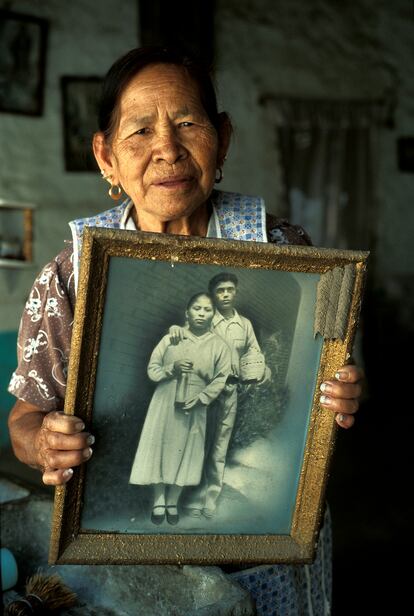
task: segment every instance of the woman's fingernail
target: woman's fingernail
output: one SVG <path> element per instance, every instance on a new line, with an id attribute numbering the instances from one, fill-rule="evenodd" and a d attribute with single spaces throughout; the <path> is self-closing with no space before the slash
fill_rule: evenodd
<path id="1" fill-rule="evenodd" d="M 95 442 L 95 437 L 92 435 L 90 435 L 87 439 L 87 444 L 90 445 L 94 444 Z"/>
<path id="2" fill-rule="evenodd" d="M 320 390 L 325 393 L 330 393 L 332 390 L 332 385 L 329 383 L 322 383 L 320 387 Z"/>
<path id="3" fill-rule="evenodd" d="M 339 371 L 335 373 L 335 378 L 338 380 L 347 381 L 348 379 L 348 372 L 344 371 Z"/>
<path id="4" fill-rule="evenodd" d="M 345 419 L 345 415 L 341 414 L 338 414 L 337 416 L 337 420 L 342 423 Z"/>
<path id="5" fill-rule="evenodd" d="M 320 400 L 321 404 L 329 406 L 331 403 L 331 398 L 327 396 L 323 395 L 320 398 Z"/>
<path id="6" fill-rule="evenodd" d="M 73 469 L 71 468 L 67 468 L 62 474 L 65 479 L 68 478 L 70 478 L 73 474 Z"/>
<path id="7" fill-rule="evenodd" d="M 83 457 L 86 459 L 90 458 L 93 452 L 91 448 L 90 447 L 83 450 Z"/>
<path id="8" fill-rule="evenodd" d="M 85 428 L 85 424 L 82 422 L 78 422 L 75 424 L 75 428 L 80 431 L 83 431 Z"/>

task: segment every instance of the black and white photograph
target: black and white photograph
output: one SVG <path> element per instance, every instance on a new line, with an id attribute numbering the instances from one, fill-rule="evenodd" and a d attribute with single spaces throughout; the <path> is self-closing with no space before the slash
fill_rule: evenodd
<path id="1" fill-rule="evenodd" d="M 13 12 L 0 9 L 0 112 L 34 115 L 42 115 L 43 108 L 48 21 L 38 17 Z"/>
<path id="2" fill-rule="evenodd" d="M 82 519 L 82 528 L 135 533 L 289 533 L 295 500 L 322 343 L 321 335 L 314 338 L 311 319 L 316 299 L 317 274 L 260 271 L 205 265 L 159 263 L 116 258 L 111 260 L 96 382 L 93 416 L 94 430 L 99 436 L 100 445 L 87 470 L 94 482 L 87 481 Z M 110 484 L 103 508 L 102 493 Z M 300 388 L 295 386 L 300 374 Z"/>

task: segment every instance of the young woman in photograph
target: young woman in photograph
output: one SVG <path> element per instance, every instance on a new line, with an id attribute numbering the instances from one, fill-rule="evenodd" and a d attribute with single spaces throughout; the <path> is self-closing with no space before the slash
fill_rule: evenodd
<path id="1" fill-rule="evenodd" d="M 150 379 L 157 384 L 149 406 L 132 468 L 129 483 L 154 486 L 154 499 L 151 518 L 154 524 L 161 524 L 166 517 L 170 524 L 178 524 L 179 517 L 177 504 L 184 486 L 197 486 L 201 481 L 205 452 L 207 409 L 223 390 L 231 370 L 230 349 L 220 337 L 210 331 L 214 310 L 213 300 L 208 293 L 198 293 L 189 300 L 185 314 L 188 326 L 185 339 L 176 344 L 172 344 L 169 335 L 164 336 L 152 352 L 147 371 Z"/>

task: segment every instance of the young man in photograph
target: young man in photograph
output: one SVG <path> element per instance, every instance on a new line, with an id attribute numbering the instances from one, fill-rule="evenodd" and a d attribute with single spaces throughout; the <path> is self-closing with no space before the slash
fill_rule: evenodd
<path id="1" fill-rule="evenodd" d="M 223 392 L 217 402 L 217 409 L 210 447 L 207 452 L 202 480 L 199 486 L 193 489 L 186 502 L 187 511 L 195 517 L 203 516 L 212 518 L 215 514 L 218 498 L 222 490 L 226 456 L 237 413 L 238 391 L 247 380 L 261 385 L 270 380 L 271 374 L 270 369 L 265 366 L 262 354 L 250 320 L 238 313 L 235 307 L 235 301 L 237 296 L 238 280 L 235 274 L 223 272 L 213 277 L 209 283 L 209 292 L 214 301 L 215 311 L 210 330 L 226 342 L 231 352 L 232 373 Z M 184 337 L 186 328 L 172 327 L 170 333 L 173 344 Z"/>

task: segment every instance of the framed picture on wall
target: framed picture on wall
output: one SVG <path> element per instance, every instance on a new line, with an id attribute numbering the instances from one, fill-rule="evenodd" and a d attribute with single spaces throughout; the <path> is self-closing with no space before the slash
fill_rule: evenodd
<path id="1" fill-rule="evenodd" d="M 97 121 L 97 111 L 102 82 L 102 77 L 79 77 L 63 76 L 61 82 L 63 121 L 65 170 L 70 171 L 97 171 L 97 164 L 92 152 L 92 136 L 98 130 Z"/>
<path id="2" fill-rule="evenodd" d="M 300 562 L 312 561 L 324 506 L 324 494 L 336 427 L 333 413 L 319 406 L 319 386 L 349 359 L 361 300 L 367 253 L 184 237 L 94 228 L 85 229 L 65 409 L 80 416 L 96 439 L 91 461 L 75 470 L 72 481 L 56 490 L 50 557 L 51 563 L 197 563 L 202 564 Z"/>
<path id="3" fill-rule="evenodd" d="M 42 115 L 43 109 L 48 21 L 41 18 L 0 9 L 0 112 L 4 112 L 37 116 Z"/>

